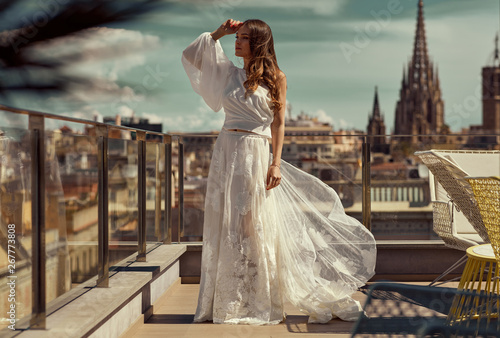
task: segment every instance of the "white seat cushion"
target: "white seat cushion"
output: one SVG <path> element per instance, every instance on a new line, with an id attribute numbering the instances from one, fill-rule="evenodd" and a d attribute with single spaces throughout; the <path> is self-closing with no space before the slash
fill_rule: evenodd
<path id="1" fill-rule="evenodd" d="M 485 243 L 477 233 L 473 234 L 461 234 L 458 236 L 457 237 L 463 238 L 467 240 L 472 241 L 478 244 L 485 244 Z"/>
<path id="2" fill-rule="evenodd" d="M 496 176 L 500 175 L 500 152 L 493 151 L 489 152 L 457 152 L 435 151 L 439 154 L 458 165 L 463 170 L 471 176 Z"/>
<path id="3" fill-rule="evenodd" d="M 477 234 L 477 232 L 467 219 L 463 214 L 462 212 L 458 212 L 455 208 L 454 213 L 454 225 L 456 228 L 457 234 L 461 235 L 464 234 Z"/>

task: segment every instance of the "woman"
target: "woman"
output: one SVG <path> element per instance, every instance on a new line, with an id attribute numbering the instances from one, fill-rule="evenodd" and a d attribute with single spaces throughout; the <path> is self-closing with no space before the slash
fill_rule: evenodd
<path id="1" fill-rule="evenodd" d="M 362 308 L 349 296 L 373 276 L 376 252 L 373 236 L 356 220 L 346 215 L 337 194 L 321 181 L 280 160 L 284 136 L 284 123 L 286 96 L 286 78 L 277 65 L 272 34 L 268 25 L 259 20 L 236 21 L 229 19 L 213 32 L 202 34 L 183 51 L 182 62 L 194 89 L 215 112 L 224 107 L 225 121 L 215 145 L 209 173 L 205 208 L 203 252 L 199 299 L 194 322 L 211 320 L 215 323 L 250 324 L 276 324 L 284 320 L 283 302 L 287 299 L 309 316 L 309 322 L 327 322 L 335 316 L 345 320 L 355 320 Z M 244 68 L 236 68 L 224 53 L 218 39 L 236 32 L 235 55 L 243 58 Z M 273 157 L 269 153 L 268 138 L 272 138 Z"/>

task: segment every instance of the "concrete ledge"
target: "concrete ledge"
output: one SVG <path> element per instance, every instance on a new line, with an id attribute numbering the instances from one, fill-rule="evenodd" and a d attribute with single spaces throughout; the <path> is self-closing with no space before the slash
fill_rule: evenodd
<path id="1" fill-rule="evenodd" d="M 146 320 L 152 312 L 152 305 L 179 277 L 180 266 L 179 259 L 186 250 L 186 244 L 172 244 L 170 245 L 159 245 L 147 253 L 147 262 L 135 262 L 136 253 L 130 256 L 110 269 L 109 288 L 95 288 L 95 278 L 80 285 L 56 300 L 47 307 L 49 315 L 47 317 L 45 330 L 1 331 L 1 336 L 32 337 L 117 337 L 142 317 Z"/>
<path id="2" fill-rule="evenodd" d="M 200 284 L 201 264 L 202 242 L 193 242 L 188 244 L 186 252 L 182 256 L 180 260 L 180 275 L 182 284 Z"/>
<path id="3" fill-rule="evenodd" d="M 399 249 L 403 248 L 408 249 L 447 249 L 447 248 L 442 240 L 377 240 L 377 249 Z"/>
<path id="4" fill-rule="evenodd" d="M 446 247 L 442 240 L 377 240 L 377 251 L 376 274 L 371 281 L 380 280 L 407 281 L 431 281 L 442 273 L 463 256 L 465 252 Z M 182 256 L 180 260 L 180 274 L 183 284 L 194 283 L 199 283 L 201 267 L 201 255 L 202 243 L 189 243 L 186 251 Z M 464 266 L 460 266 L 454 272 L 445 278 L 450 279 L 461 275 Z"/>
<path id="5" fill-rule="evenodd" d="M 439 240 L 434 240 L 408 241 L 400 240 L 396 241 L 392 240 L 377 241 L 377 257 L 376 274 L 371 280 L 418 281 L 431 281 L 438 276 L 466 254 L 464 251 L 453 249 L 445 246 L 443 241 Z M 444 276 L 445 280 L 461 276 L 464 266 L 460 266 L 447 276 Z"/>

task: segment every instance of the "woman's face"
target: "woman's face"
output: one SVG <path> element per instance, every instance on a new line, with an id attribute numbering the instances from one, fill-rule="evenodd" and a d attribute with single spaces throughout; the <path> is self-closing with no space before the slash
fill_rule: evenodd
<path id="1" fill-rule="evenodd" d="M 252 57 L 252 53 L 251 53 L 249 40 L 250 38 L 250 33 L 248 27 L 245 25 L 241 26 L 236 33 L 235 50 L 235 55 L 241 57 L 248 59 Z"/>

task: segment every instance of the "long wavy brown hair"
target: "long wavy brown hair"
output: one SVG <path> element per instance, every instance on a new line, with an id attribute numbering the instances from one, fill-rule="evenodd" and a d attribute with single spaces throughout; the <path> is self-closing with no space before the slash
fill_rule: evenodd
<path id="1" fill-rule="evenodd" d="M 256 19 L 245 20 L 244 24 L 249 28 L 249 44 L 252 57 L 248 64 L 247 73 L 247 79 L 244 83 L 246 90 L 245 96 L 247 96 L 256 91 L 259 85 L 265 85 L 269 90 L 271 101 L 270 107 L 276 115 L 283 106 L 279 100 L 280 96 L 280 90 L 278 84 L 278 80 L 280 72 L 274 48 L 274 43 L 271 29 L 264 21 Z"/>

